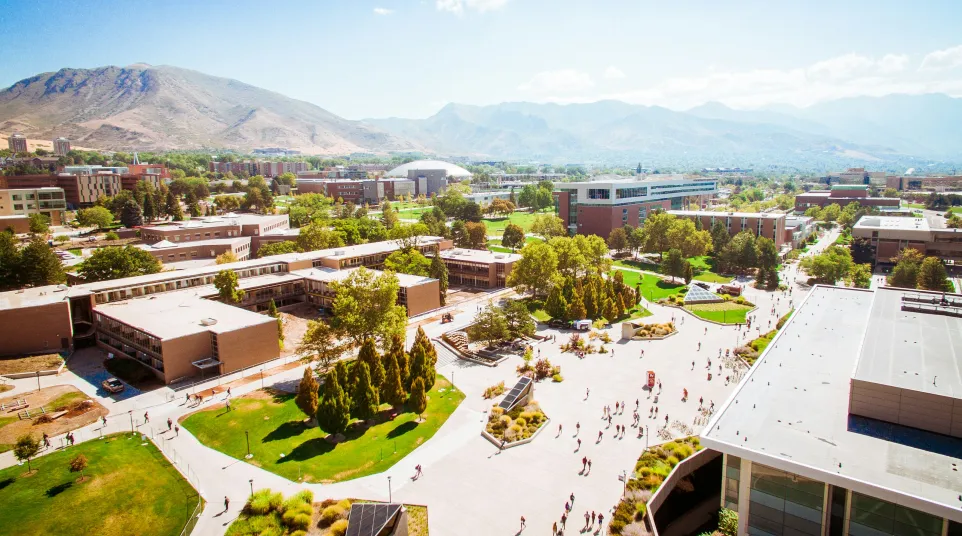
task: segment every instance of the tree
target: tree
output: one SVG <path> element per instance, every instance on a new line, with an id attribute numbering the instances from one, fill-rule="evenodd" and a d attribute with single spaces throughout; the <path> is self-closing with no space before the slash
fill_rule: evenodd
<path id="1" fill-rule="evenodd" d="M 406 397 L 406 393 L 402 382 L 400 369 L 393 352 L 389 352 L 384 357 L 385 367 L 385 378 L 380 387 L 380 400 L 391 405 L 395 409 L 403 405 Z"/>
<path id="2" fill-rule="evenodd" d="M 69 470 L 72 472 L 80 472 L 81 476 L 80 481 L 84 481 L 85 477 L 84 472 L 88 465 L 88 460 L 85 455 L 81 454 L 77 454 L 69 463 Z"/>
<path id="3" fill-rule="evenodd" d="M 707 253 L 711 246 L 711 236 L 710 232 L 702 230 L 697 230 L 693 222 L 689 219 L 681 218 L 675 220 L 672 224 L 668 232 L 668 240 L 670 248 L 674 248 L 679 249 L 682 253 L 683 257 L 688 258 L 703 255 Z"/>
<path id="4" fill-rule="evenodd" d="M 440 257 L 438 249 L 432 257 L 428 270 L 429 277 L 439 280 L 439 291 L 440 305 L 443 306 L 446 304 L 446 295 L 448 288 L 448 271 L 447 267 Z"/>
<path id="5" fill-rule="evenodd" d="M 627 245 L 633 256 L 644 247 L 644 245 L 646 238 L 646 233 L 642 227 L 635 228 L 629 233 L 627 233 Z"/>
<path id="6" fill-rule="evenodd" d="M 882 197 L 893 198 L 899 197 L 898 191 L 894 188 L 885 188 L 882 193 Z"/>
<path id="7" fill-rule="evenodd" d="M 499 215 L 503 217 L 508 217 L 513 213 L 516 207 L 512 202 L 504 199 L 496 198 L 486 208 L 486 213 L 491 214 Z"/>
<path id="8" fill-rule="evenodd" d="M 607 241 L 607 245 L 610 249 L 620 253 L 628 248 L 628 236 L 624 228 L 615 228 L 610 233 Z"/>
<path id="9" fill-rule="evenodd" d="M 66 282 L 66 276 L 61 261 L 40 235 L 34 235 L 29 242 L 19 253 L 19 261 L 17 270 L 19 275 L 18 280 L 19 285 L 41 286 Z"/>
<path id="10" fill-rule="evenodd" d="M 391 205 L 390 202 L 385 200 L 381 206 L 381 221 L 386 229 L 391 230 L 397 224 L 399 219 L 398 214 Z"/>
<path id="11" fill-rule="evenodd" d="M 541 243 L 528 243 L 521 250 L 521 258 L 515 262 L 513 267 L 507 278 L 507 285 L 515 288 L 520 293 L 530 292 L 536 297 L 544 296 L 548 289 L 549 284 L 558 269 L 558 257 L 553 248 L 547 244 Z"/>
<path id="12" fill-rule="evenodd" d="M 98 206 L 88 208 L 82 209 L 77 212 L 77 220 L 80 225 L 84 227 L 89 227 L 106 228 L 113 224 L 113 214 L 106 208 Z"/>
<path id="13" fill-rule="evenodd" d="M 473 222 L 469 221 L 465 224 L 466 236 L 466 242 L 462 247 L 472 249 L 483 250 L 487 248 L 487 226 L 482 222 Z"/>
<path id="14" fill-rule="evenodd" d="M 691 263 L 685 260 L 684 265 L 683 275 L 682 276 L 686 284 L 689 284 L 693 278 L 694 274 L 693 273 L 693 269 Z"/>
<path id="15" fill-rule="evenodd" d="M 501 244 L 505 247 L 515 250 L 524 246 L 525 242 L 525 234 L 523 229 L 519 226 L 510 222 L 506 227 L 503 234 Z"/>
<path id="16" fill-rule="evenodd" d="M 165 203 L 165 212 L 171 217 L 173 221 L 183 221 L 183 213 L 178 199 L 172 190 L 167 191 Z"/>
<path id="17" fill-rule="evenodd" d="M 407 321 L 407 315 L 403 306 L 397 304 L 399 285 L 397 277 L 390 271 L 377 276 L 365 267 L 360 267 L 345 278 L 331 283 L 329 288 L 335 295 L 332 306 L 332 326 L 341 331 L 357 345 L 361 345 L 366 337 L 373 337 L 385 347 L 394 334 L 403 334 Z"/>
<path id="18" fill-rule="evenodd" d="M 305 358 L 309 361 L 316 358 L 319 363 L 319 368 L 324 369 L 337 362 L 348 349 L 348 345 L 342 341 L 342 333 L 322 320 L 313 320 L 308 322 L 307 328 L 298 349 L 300 353 L 305 354 Z"/>
<path id="19" fill-rule="evenodd" d="M 50 222 L 50 218 L 46 214 L 38 213 L 33 213 L 28 216 L 29 222 L 29 229 L 30 233 L 41 235 L 45 235 L 49 232 Z"/>
<path id="20" fill-rule="evenodd" d="M 854 262 L 859 264 L 870 263 L 874 260 L 875 254 L 875 250 L 869 238 L 861 237 L 853 237 L 850 247 Z"/>
<path id="21" fill-rule="evenodd" d="M 143 215 L 141 207 L 132 198 L 126 201 L 121 210 L 120 222 L 127 228 L 131 228 L 143 225 Z"/>
<path id="22" fill-rule="evenodd" d="M 685 267 L 686 261 L 682 255 L 682 251 L 672 248 L 663 257 L 660 268 L 663 274 L 671 276 L 674 282 L 675 277 L 683 277 L 685 272 Z"/>
<path id="23" fill-rule="evenodd" d="M 952 292 L 954 287 L 947 277 L 946 269 L 939 258 L 932 256 L 926 258 L 920 265 L 917 277 L 917 288 L 925 290 Z"/>
<path id="24" fill-rule="evenodd" d="M 410 384 L 408 383 L 409 371 L 409 357 L 404 348 L 404 340 L 397 334 L 392 337 L 391 346 L 388 352 L 385 352 L 385 360 L 389 356 L 397 363 L 402 385 L 406 386 Z M 387 369 L 387 363 L 384 368 Z"/>
<path id="25" fill-rule="evenodd" d="M 373 338 L 367 338 L 362 345 L 358 355 L 358 361 L 367 364 L 369 372 L 371 376 L 370 380 L 372 385 L 376 388 L 380 388 L 385 376 L 385 370 L 377 351 Z"/>
<path id="26" fill-rule="evenodd" d="M 853 264 L 850 253 L 847 249 L 840 246 L 831 246 L 822 253 L 818 255 L 804 258 L 799 266 L 818 281 L 827 284 L 835 284 L 835 282 L 846 277 L 850 272 Z"/>
<path id="27" fill-rule="evenodd" d="M 552 187 L 545 187 L 544 185 L 540 185 L 536 194 L 536 202 L 538 210 L 543 210 L 554 205 L 554 199 L 552 193 Z"/>
<path id="28" fill-rule="evenodd" d="M 238 303 L 244 298 L 245 292 L 239 288 L 239 279 L 237 273 L 232 270 L 225 269 L 220 271 L 215 275 L 214 282 L 215 287 L 218 291 L 219 298 L 224 302 L 229 304 Z"/>
<path id="29" fill-rule="evenodd" d="M 21 435 L 23 436 L 18 437 L 14 448 L 14 454 L 17 460 L 21 462 L 26 461 L 28 465 L 28 473 L 32 471 L 30 464 L 31 459 L 39 452 L 40 446 L 40 442 L 28 434 Z"/>
<path id="30" fill-rule="evenodd" d="M 728 243 L 731 237 L 724 223 L 717 219 L 712 226 L 710 232 L 713 248 L 713 250 L 717 256 L 725 247 Z"/>
<path id="31" fill-rule="evenodd" d="M 425 389 L 425 383 L 423 378 L 419 377 L 412 382 L 410 395 L 408 399 L 409 408 L 414 412 L 418 414 L 420 420 L 421 416 L 427 407 L 427 401 Z"/>
<path id="32" fill-rule="evenodd" d="M 238 258 L 236 254 L 231 250 L 227 250 L 223 254 L 216 256 L 215 262 L 217 265 L 230 263 L 237 262 Z"/>
<path id="33" fill-rule="evenodd" d="M 332 435 L 341 433 L 346 429 L 350 419 L 350 404 L 347 396 L 339 383 L 337 371 L 333 370 L 327 374 L 324 385 L 324 395 L 319 403 L 316 416 L 319 426 L 325 431 Z"/>
<path id="34" fill-rule="evenodd" d="M 526 184 L 522 189 L 518 196 L 518 202 L 519 206 L 537 208 L 537 193 L 538 187 L 533 184 Z"/>
<path id="35" fill-rule="evenodd" d="M 81 265 L 78 272 L 87 282 L 104 281 L 162 272 L 162 264 L 148 252 L 139 248 L 130 245 L 123 247 L 108 247 L 95 250 Z"/>
<path id="36" fill-rule="evenodd" d="M 576 289 L 569 304 L 567 316 L 568 320 L 575 320 L 584 319 L 587 317 L 587 313 L 584 302 L 583 293 L 579 290 Z"/>
<path id="37" fill-rule="evenodd" d="M 545 303 L 545 310 L 553 319 L 564 319 L 567 315 L 568 304 L 563 294 L 562 285 L 557 284 L 553 284 L 548 294 L 548 297 Z"/>
<path id="38" fill-rule="evenodd" d="M 302 228 L 296 240 L 296 244 L 301 251 L 313 251 L 317 250 L 341 247 L 345 245 L 341 235 L 331 229 L 326 225 L 320 221 L 315 221 Z"/>
<path id="39" fill-rule="evenodd" d="M 428 235 L 429 231 L 426 225 L 419 223 L 402 224 L 398 223 L 388 231 L 388 239 L 397 240 L 402 249 L 411 248 L 417 248 L 421 242 L 421 238 Z"/>
<path id="40" fill-rule="evenodd" d="M 283 319 L 280 314 L 273 299 L 270 300 L 268 311 L 268 315 L 276 319 L 277 324 L 278 336 L 278 340 L 281 347 L 283 347 L 283 342 L 285 338 L 283 323 Z"/>
<path id="41" fill-rule="evenodd" d="M 374 385 L 372 384 L 370 371 L 366 362 L 355 362 L 354 369 L 355 379 L 352 392 L 351 403 L 351 415 L 356 418 L 362 420 L 366 420 L 371 418 L 377 414 L 379 404 L 378 393 Z"/>
<path id="42" fill-rule="evenodd" d="M 421 276 L 428 276 L 430 271 L 431 261 L 428 259 L 416 249 L 410 248 L 408 249 L 402 249 L 391 253 L 384 261 L 384 267 L 389 270 L 400 273 Z"/>
<path id="43" fill-rule="evenodd" d="M 305 367 L 302 379 L 298 386 L 295 402 L 298 408 L 311 420 L 315 419 L 318 409 L 318 392 L 319 386 L 310 367 Z"/>
<path id="44" fill-rule="evenodd" d="M 569 235 L 562 219 L 552 214 L 536 215 L 531 223 L 530 230 L 533 234 L 541 235 L 546 241 L 553 237 L 561 237 Z"/>
<path id="45" fill-rule="evenodd" d="M 13 288 L 17 288 L 20 277 L 20 254 L 15 237 L 11 232 L 0 230 L 0 290 L 4 290 Z"/>
<path id="46" fill-rule="evenodd" d="M 872 273 L 871 264 L 854 264 L 850 272 L 849 277 L 851 285 L 856 288 L 869 288 L 871 281 Z"/>
<path id="47" fill-rule="evenodd" d="M 258 248 L 257 253 L 257 258 L 262 258 L 268 256 L 285 254 L 299 252 L 301 251 L 295 242 L 287 240 L 284 241 L 268 243 Z"/>
<path id="48" fill-rule="evenodd" d="M 923 255 L 918 250 L 911 248 L 905 248 L 900 251 L 897 257 L 892 259 L 896 264 L 891 273 L 887 279 L 887 284 L 891 286 L 905 288 L 916 288 L 918 281 L 918 277 L 919 269 L 924 259 Z"/>
<path id="49" fill-rule="evenodd" d="M 838 218 L 841 213 L 841 208 L 839 204 L 834 203 L 825 207 L 821 210 L 820 215 L 822 220 L 828 222 L 832 222 L 838 219 Z"/>
<path id="50" fill-rule="evenodd" d="M 149 222 L 156 219 L 158 210 L 154 202 L 153 193 L 149 192 L 144 196 L 144 200 L 142 208 L 143 216 L 145 221 Z"/>
<path id="51" fill-rule="evenodd" d="M 513 338 L 528 337 L 534 334 L 536 326 L 526 305 L 521 300 L 510 300 L 501 309 L 505 317 L 509 336 Z"/>
<path id="52" fill-rule="evenodd" d="M 766 237 L 758 237 L 755 241 L 755 247 L 757 251 L 757 260 L 756 264 L 759 269 L 767 271 L 775 270 L 779 262 L 779 257 L 778 250 L 773 240 Z"/>
<path id="53" fill-rule="evenodd" d="M 474 325 L 471 328 L 472 339 L 483 341 L 489 344 L 507 339 L 510 334 L 506 317 L 501 310 L 490 304 L 477 314 Z"/>

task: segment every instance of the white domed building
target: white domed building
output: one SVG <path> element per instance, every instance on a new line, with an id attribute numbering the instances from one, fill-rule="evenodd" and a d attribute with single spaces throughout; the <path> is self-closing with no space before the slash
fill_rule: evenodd
<path id="1" fill-rule="evenodd" d="M 427 197 L 437 194 L 444 190 L 447 186 L 449 177 L 459 180 L 469 178 L 473 175 L 467 170 L 457 165 L 442 161 L 434 160 L 418 160 L 398 166 L 386 173 L 387 178 L 405 178 L 414 182 L 414 188 L 417 195 L 423 195 Z"/>

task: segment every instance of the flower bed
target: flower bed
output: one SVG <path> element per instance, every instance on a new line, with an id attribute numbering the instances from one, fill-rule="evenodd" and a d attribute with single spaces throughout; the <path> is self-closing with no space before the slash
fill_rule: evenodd
<path id="1" fill-rule="evenodd" d="M 702 448 L 697 436 L 689 437 L 654 446 L 643 452 L 636 463 L 633 473 L 626 484 L 626 494 L 616 507 L 609 525 L 609 534 L 617 535 L 632 533 L 630 527 L 645 528 L 643 519 L 647 511 L 647 502 L 668 476 L 676 465 Z M 682 487 L 687 483 L 683 479 L 677 486 Z M 686 485 L 691 486 L 689 481 Z"/>
<path id="2" fill-rule="evenodd" d="M 507 413 L 498 406 L 493 406 L 489 414 L 488 422 L 485 428 L 486 432 L 499 441 L 504 440 L 505 443 L 512 443 L 533 437 L 538 430 L 547 422 L 547 418 L 536 401 L 532 401 L 523 407 L 518 406 Z"/>
<path id="3" fill-rule="evenodd" d="M 623 338 L 629 338 L 633 340 L 661 339 L 671 335 L 677 331 L 673 322 L 653 324 L 639 324 L 626 322 L 623 326 Z"/>

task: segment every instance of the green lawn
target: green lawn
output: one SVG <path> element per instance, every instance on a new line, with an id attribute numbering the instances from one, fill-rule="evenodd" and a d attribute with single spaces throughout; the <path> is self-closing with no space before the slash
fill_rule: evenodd
<path id="1" fill-rule="evenodd" d="M 513 251 L 509 248 L 503 247 L 500 239 L 492 239 L 488 241 L 488 249 L 491 251 L 509 253 L 516 253 L 521 250 L 518 250 Z M 529 236 L 525 238 L 525 243 L 537 243 L 544 242 L 542 238 Z"/>
<path id="2" fill-rule="evenodd" d="M 714 263 L 714 259 L 709 255 L 692 257 L 688 259 L 692 266 L 695 280 L 713 283 L 731 283 L 732 277 L 718 274 L 713 271 Z M 612 265 L 625 268 L 633 268 L 657 273 L 661 273 L 660 265 L 631 259 L 615 260 Z"/>
<path id="3" fill-rule="evenodd" d="M 677 283 L 673 283 L 669 280 L 663 280 L 659 277 L 649 274 L 642 274 L 637 272 L 625 270 L 621 270 L 625 284 L 633 288 L 641 281 L 641 288 L 644 298 L 650 301 L 655 301 L 673 295 L 683 295 L 687 288 L 683 280 L 678 279 Z M 611 275 L 614 276 L 615 270 L 612 270 Z"/>
<path id="4" fill-rule="evenodd" d="M 0 471 L 0 524 L 0 533 L 43 536 L 50 535 L 104 535 L 178 536 L 198 501 L 198 494 L 180 474 L 150 442 L 143 446 L 139 437 L 128 439 L 123 433 L 81 443 L 64 451 L 40 457 L 30 462 L 35 474 L 24 476 L 26 466 L 14 466 Z M 79 473 L 69 473 L 69 463 L 79 453 L 88 458 L 87 481 L 78 484 Z"/>
<path id="5" fill-rule="evenodd" d="M 540 322 L 545 323 L 551 320 L 551 316 L 543 309 L 544 303 L 542 300 L 537 300 L 533 298 L 526 298 L 522 300 L 525 304 L 529 312 L 535 318 Z"/>
<path id="6" fill-rule="evenodd" d="M 487 225 L 488 234 L 501 234 L 510 222 L 520 226 L 525 232 L 529 232 L 532 223 L 537 215 L 546 214 L 553 214 L 553 212 L 530 213 L 526 212 L 514 212 L 509 217 L 503 218 L 485 218 L 481 220 Z"/>
<path id="7" fill-rule="evenodd" d="M 735 323 L 744 323 L 747 313 L 753 307 L 732 302 L 722 302 L 718 303 L 688 305 L 684 307 L 699 317 L 717 322 L 732 324 Z"/>
<path id="8" fill-rule="evenodd" d="M 905 204 L 908 208 L 917 209 L 924 209 L 925 205 L 921 203 L 907 203 Z"/>
<path id="9" fill-rule="evenodd" d="M 376 424 L 362 432 L 353 427 L 345 433 L 347 441 L 334 445 L 323 439 L 328 435 L 317 427 L 305 427 L 302 422 L 305 416 L 297 407 L 292 394 L 265 395 L 266 391 L 258 391 L 258 397 L 240 397 L 232 400 L 233 411 L 226 413 L 223 407 L 194 413 L 181 423 L 204 444 L 241 460 L 246 453 L 245 431 L 250 431 L 250 450 L 254 456 L 249 463 L 294 481 L 315 482 L 336 482 L 383 472 L 430 438 L 464 399 L 464 395 L 439 375 L 435 386 L 429 393 L 429 400 L 423 422 L 416 423 L 417 414 L 401 413 L 395 420 L 385 420 L 383 412 Z"/>

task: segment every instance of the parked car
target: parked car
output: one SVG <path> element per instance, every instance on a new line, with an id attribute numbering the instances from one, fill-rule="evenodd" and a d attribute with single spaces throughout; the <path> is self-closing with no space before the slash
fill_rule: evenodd
<path id="1" fill-rule="evenodd" d="M 112 377 L 107 379 L 102 382 L 102 387 L 107 391 L 114 394 L 122 392 L 125 388 L 125 385 L 121 381 L 114 377 Z"/>
<path id="2" fill-rule="evenodd" d="M 710 290 L 710 286 L 708 283 L 702 282 L 695 282 L 696 285 L 706 290 Z"/>
<path id="3" fill-rule="evenodd" d="M 549 327 L 559 329 L 568 329 L 568 322 L 558 319 L 553 319 L 548 323 Z"/>

